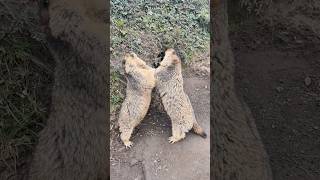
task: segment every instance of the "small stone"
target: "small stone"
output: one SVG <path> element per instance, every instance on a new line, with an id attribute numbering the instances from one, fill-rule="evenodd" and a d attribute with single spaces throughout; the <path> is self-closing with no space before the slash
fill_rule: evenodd
<path id="1" fill-rule="evenodd" d="M 311 78 L 310 77 L 306 77 L 304 81 L 306 86 L 309 86 L 311 83 Z"/>
<path id="2" fill-rule="evenodd" d="M 278 87 L 276 88 L 277 92 L 279 92 L 280 93 L 283 89 L 283 87 Z"/>
<path id="3" fill-rule="evenodd" d="M 138 163 L 138 160 L 134 159 L 132 159 L 130 163 L 131 167 L 132 166 Z"/>
<path id="4" fill-rule="evenodd" d="M 320 128 L 317 126 L 312 127 L 316 130 L 318 130 Z"/>

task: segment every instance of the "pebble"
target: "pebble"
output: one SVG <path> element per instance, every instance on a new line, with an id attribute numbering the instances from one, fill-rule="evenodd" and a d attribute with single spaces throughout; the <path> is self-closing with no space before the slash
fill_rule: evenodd
<path id="1" fill-rule="evenodd" d="M 132 166 L 138 163 L 138 160 L 134 159 L 132 159 L 130 163 L 131 167 Z"/>
<path id="2" fill-rule="evenodd" d="M 276 88 L 277 92 L 281 92 L 283 89 L 283 87 L 278 87 Z"/>
<path id="3" fill-rule="evenodd" d="M 309 86 L 311 83 L 311 78 L 310 77 L 306 77 L 304 81 L 306 86 Z"/>

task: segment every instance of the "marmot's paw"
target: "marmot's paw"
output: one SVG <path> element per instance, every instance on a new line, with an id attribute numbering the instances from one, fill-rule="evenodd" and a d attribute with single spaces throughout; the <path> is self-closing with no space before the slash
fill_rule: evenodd
<path id="1" fill-rule="evenodd" d="M 133 144 L 131 141 L 128 141 L 124 142 L 124 144 L 126 148 L 127 149 L 131 148 Z"/>
<path id="2" fill-rule="evenodd" d="M 180 140 L 182 138 L 178 138 L 172 136 L 170 137 L 169 137 L 168 141 L 170 141 L 168 142 L 172 144 Z"/>

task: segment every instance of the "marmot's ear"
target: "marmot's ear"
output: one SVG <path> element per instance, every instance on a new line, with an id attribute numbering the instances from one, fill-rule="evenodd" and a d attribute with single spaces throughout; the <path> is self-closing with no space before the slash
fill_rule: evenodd
<path id="1" fill-rule="evenodd" d="M 177 58 L 174 58 L 172 61 L 173 64 L 177 64 L 181 61 Z"/>

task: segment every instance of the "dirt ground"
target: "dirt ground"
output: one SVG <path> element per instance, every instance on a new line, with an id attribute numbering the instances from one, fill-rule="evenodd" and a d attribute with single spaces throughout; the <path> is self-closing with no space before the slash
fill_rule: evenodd
<path id="1" fill-rule="evenodd" d="M 185 75 L 185 80 L 184 88 L 189 96 L 199 123 L 205 130 L 208 136 L 205 140 L 194 133 L 190 132 L 183 141 L 171 145 L 168 141 L 168 137 L 171 136 L 171 123 L 169 118 L 165 113 L 154 106 L 152 106 L 143 122 L 137 127 L 132 137 L 134 145 L 131 149 L 125 149 L 117 134 L 111 141 L 111 156 L 110 160 L 111 170 L 111 179 L 116 180 L 160 180 L 164 179 L 173 180 L 178 180 L 182 179 L 191 180 L 198 179 L 205 180 L 210 178 L 210 107 L 210 101 L 208 97 L 210 96 L 210 85 L 209 76 L 195 76 L 189 77 Z"/>
<path id="2" fill-rule="evenodd" d="M 231 37 L 236 63 L 236 71 L 235 78 L 238 95 L 248 104 L 256 121 L 257 126 L 270 159 L 272 169 L 275 180 L 298 179 L 320 179 L 320 70 L 320 39 L 307 29 L 303 35 L 295 31 L 281 27 L 271 29 L 264 26 L 256 20 L 250 21 L 240 28 L 231 30 Z M 186 179 L 209 179 L 209 148 L 210 138 L 204 139 L 192 133 L 188 134 L 185 140 L 173 145 L 169 144 L 167 140 L 171 132 L 170 122 L 168 117 L 162 112 L 152 108 L 144 121 L 137 129 L 133 136 L 134 147 L 130 150 L 125 150 L 116 132 L 111 140 L 111 179 L 176 179 L 178 174 Z M 185 88 L 189 96 L 199 122 L 205 129 L 208 135 L 210 126 L 209 105 L 210 88 L 208 75 L 200 77 L 195 73 L 185 74 Z M 0 174 L 9 179 L 16 179 L 16 170 L 24 174 L 27 168 L 31 153 L 21 155 L 11 164 L 4 164 L 5 161 L 1 161 Z M 33 23 L 29 23 L 29 19 L 16 20 L 25 24 L 14 24 L 14 27 L 28 25 L 34 27 Z M 42 93 L 50 90 L 37 86 L 37 96 L 49 96 Z M 314 29 L 319 34 L 319 24 L 316 17 L 307 22 L 315 24 Z M 309 11 L 307 15 L 297 15 L 291 17 L 303 20 L 314 15 Z M 40 59 L 46 54 L 45 49 L 43 53 L 30 53 Z M 23 36 L 31 36 L 35 39 L 41 39 L 37 33 Z M 31 64 L 45 72 L 47 68 L 39 67 L 33 61 Z M 208 63 L 198 68 L 206 72 Z"/>
<path id="3" fill-rule="evenodd" d="M 258 20 L 250 20 L 246 22 L 236 30 L 230 33 L 236 64 L 235 81 L 238 95 L 246 102 L 251 110 L 256 122 L 257 127 L 269 156 L 274 178 L 275 180 L 298 179 L 320 179 L 320 86 L 320 52 L 319 39 L 310 32 L 302 35 L 289 28 L 288 29 L 276 27 L 273 29 L 258 23 Z"/>

